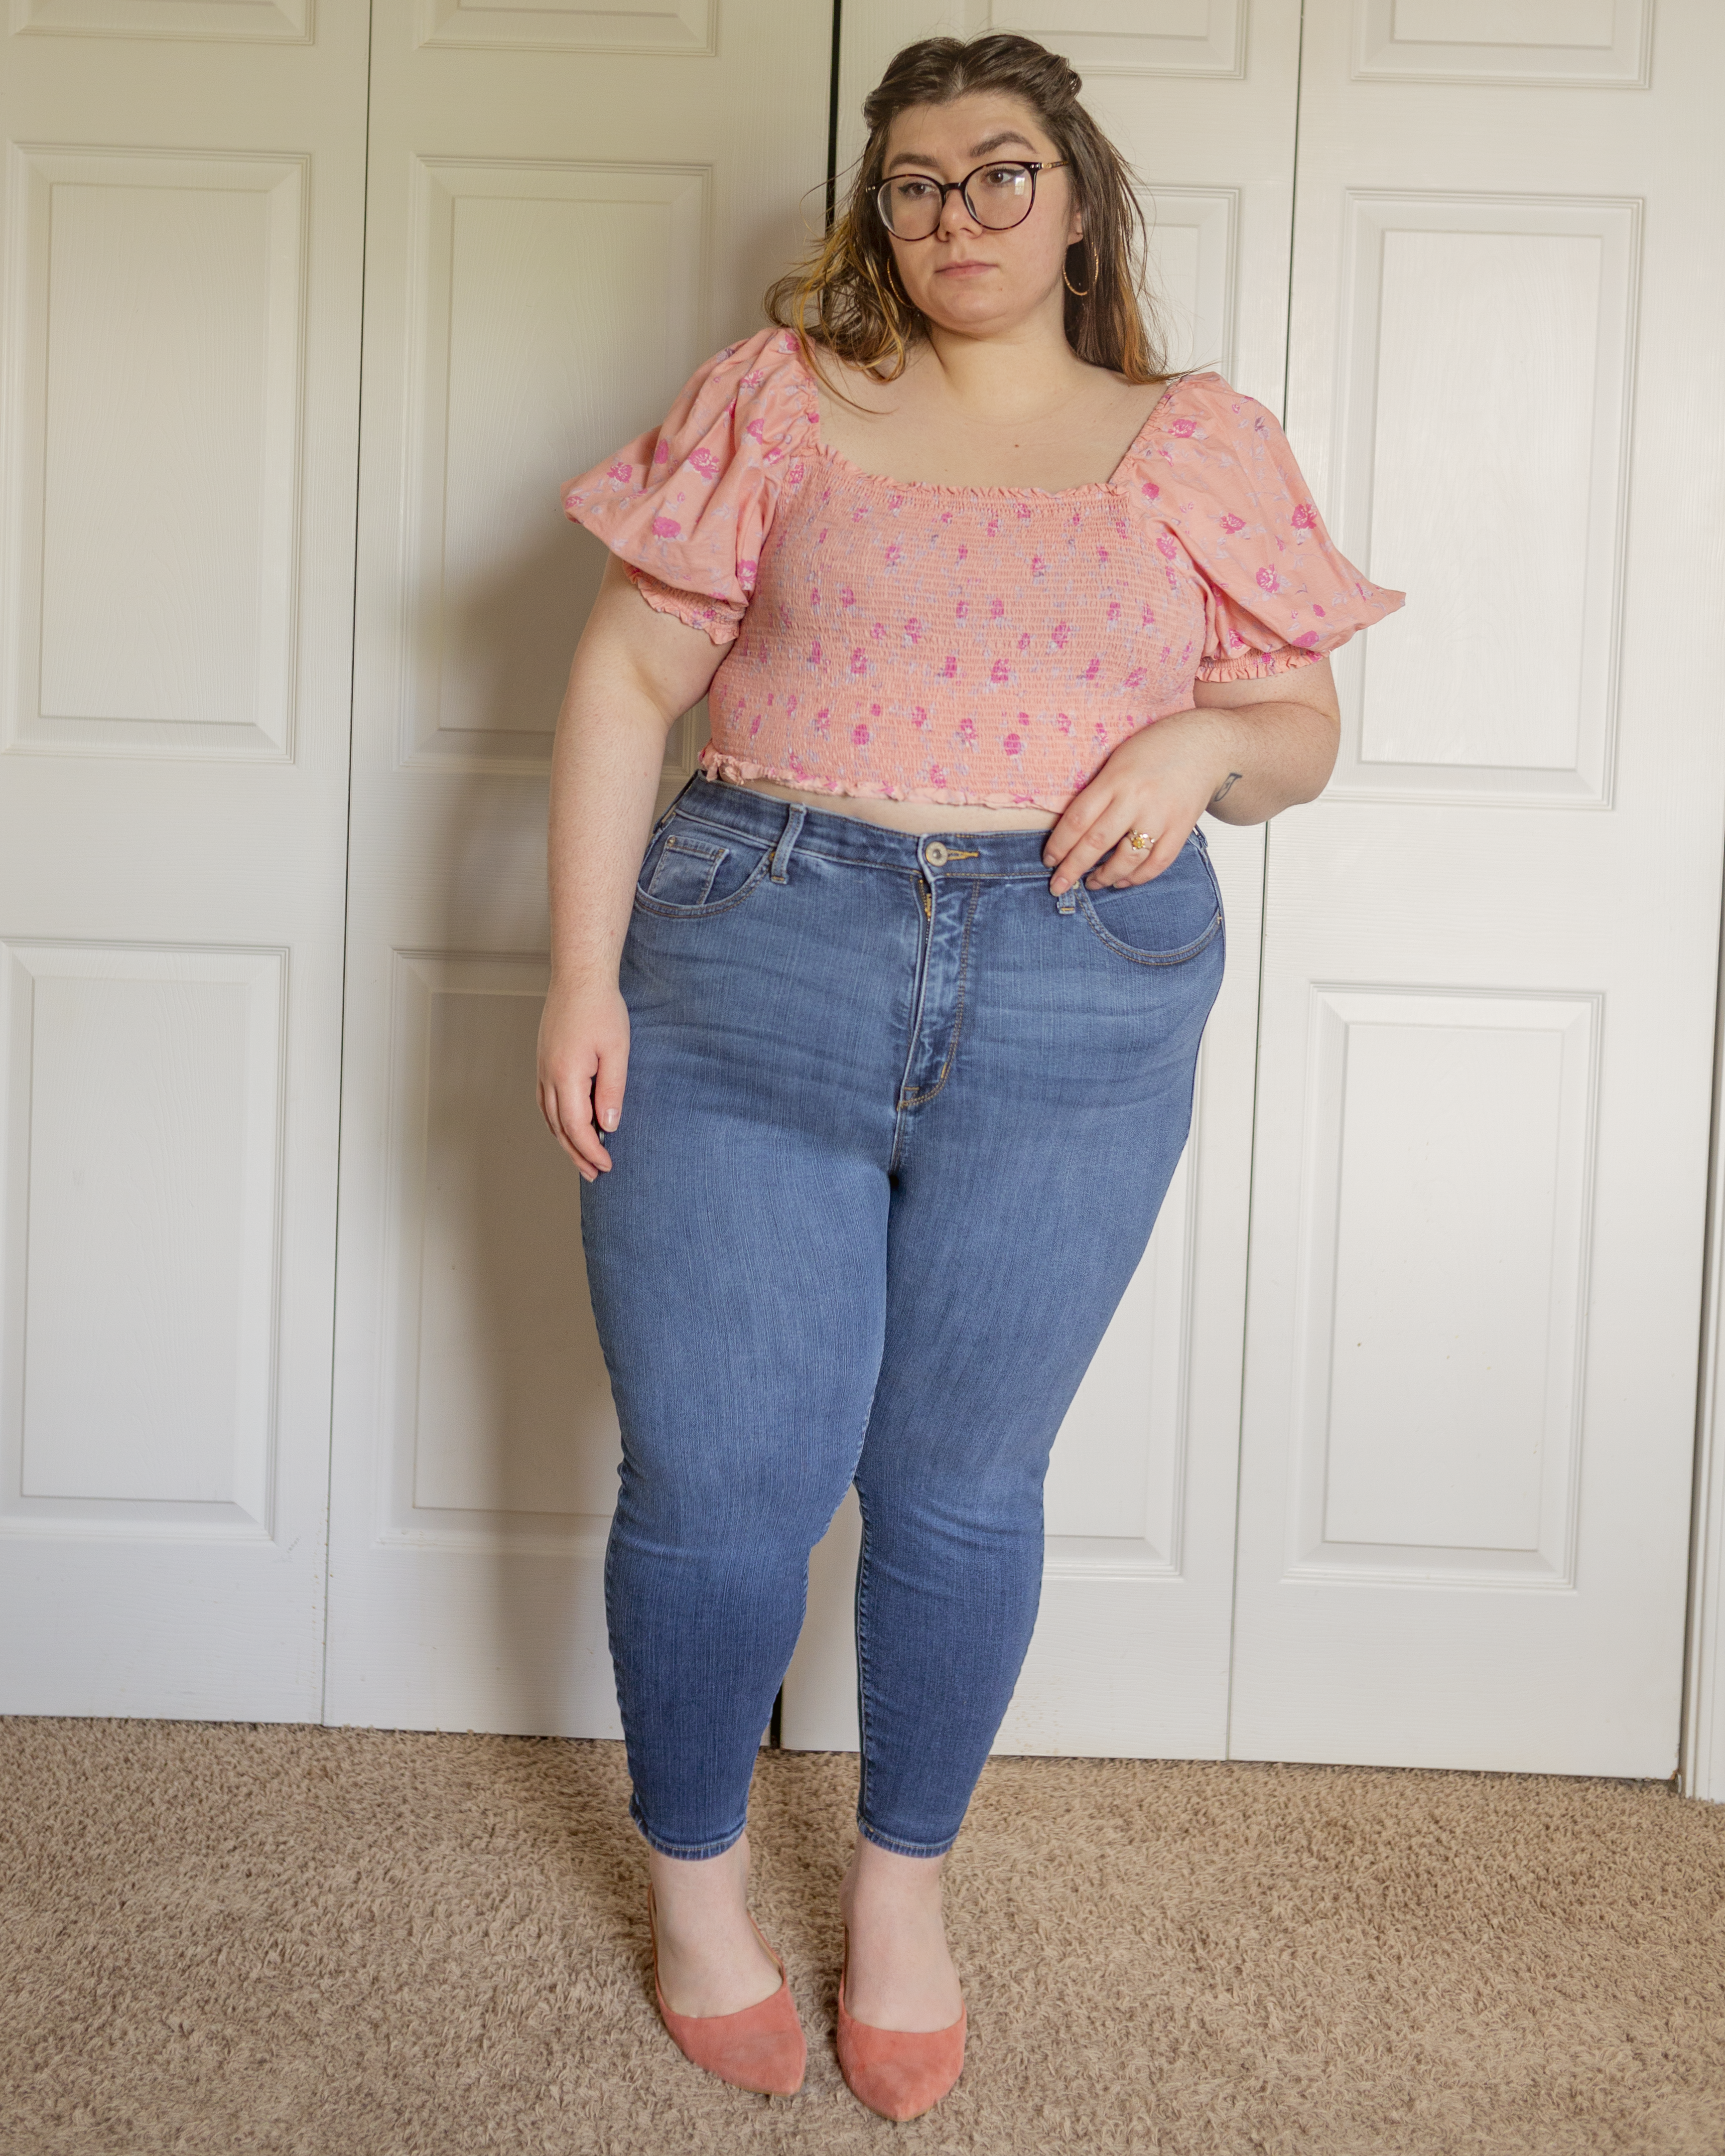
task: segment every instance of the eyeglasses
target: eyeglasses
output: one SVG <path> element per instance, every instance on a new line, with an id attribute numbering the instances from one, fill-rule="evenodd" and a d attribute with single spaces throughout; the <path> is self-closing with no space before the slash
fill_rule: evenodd
<path id="1" fill-rule="evenodd" d="M 987 230 L 1005 230 L 1024 222 L 1034 206 L 1036 177 L 1042 171 L 1059 168 L 1069 161 L 990 162 L 973 169 L 959 182 L 943 182 L 924 173 L 900 173 L 878 184 L 874 190 L 876 208 L 889 234 L 902 240 L 916 240 L 932 236 L 938 228 L 947 195 L 957 191 L 972 220 Z"/>

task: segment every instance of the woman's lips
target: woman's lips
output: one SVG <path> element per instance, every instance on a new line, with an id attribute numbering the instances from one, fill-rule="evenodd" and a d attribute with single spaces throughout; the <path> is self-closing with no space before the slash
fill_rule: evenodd
<path id="1" fill-rule="evenodd" d="M 959 275 L 985 272 L 997 265 L 980 261 L 967 260 L 945 265 L 937 271 L 936 275 Z"/>

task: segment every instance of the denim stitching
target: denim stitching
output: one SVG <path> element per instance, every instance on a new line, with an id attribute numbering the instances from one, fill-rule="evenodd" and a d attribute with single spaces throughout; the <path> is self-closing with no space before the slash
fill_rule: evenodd
<path id="1" fill-rule="evenodd" d="M 854 1620 L 858 1677 L 859 1761 L 858 1818 L 860 1822 L 866 1803 L 870 1748 L 870 1721 L 868 1707 L 866 1596 L 870 1537 L 868 1512 L 860 1486 L 857 1488 L 861 1529 L 854 1604 Z"/>
<path id="2" fill-rule="evenodd" d="M 961 946 L 956 1009 L 947 1055 L 934 1086 L 918 1094 L 904 1097 L 906 1106 L 919 1106 L 934 1097 L 943 1086 L 954 1062 L 962 1026 L 968 979 L 968 957 L 972 927 L 979 897 L 979 888 L 972 892 L 969 911 L 966 916 Z"/>
<path id="3" fill-rule="evenodd" d="M 1203 951 L 1220 931 L 1224 921 L 1219 908 L 1204 932 L 1189 945 L 1168 952 L 1151 953 L 1137 951 L 1114 937 L 1101 923 L 1086 895 L 1080 900 L 1080 910 L 1085 920 L 1105 947 L 1133 963 L 1153 968 L 1172 968 L 1188 962 Z"/>

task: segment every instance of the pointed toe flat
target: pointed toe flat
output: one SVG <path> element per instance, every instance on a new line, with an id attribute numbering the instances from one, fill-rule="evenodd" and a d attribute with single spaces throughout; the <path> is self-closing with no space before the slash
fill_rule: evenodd
<path id="1" fill-rule="evenodd" d="M 959 2079 L 964 2060 L 967 2015 L 963 2005 L 957 2020 L 945 2029 L 927 2032 L 887 2030 L 855 2020 L 846 2007 L 845 1973 L 841 1973 L 838 1998 L 837 2051 L 843 2076 L 855 2096 L 870 2110 L 890 2120 L 906 2122 L 922 2115 L 945 2097 Z"/>
<path id="2" fill-rule="evenodd" d="M 659 1979 L 655 1913 L 649 1889 L 649 1925 L 652 1929 L 655 1999 L 662 2020 L 675 2043 L 694 2064 L 730 2084 L 757 2093 L 790 2096 L 800 2092 L 806 2068 L 806 2042 L 781 1958 L 755 1926 L 757 1935 L 780 1974 L 779 1988 L 768 1998 L 740 2011 L 725 2015 L 695 2016 L 678 2014 L 668 2007 Z"/>

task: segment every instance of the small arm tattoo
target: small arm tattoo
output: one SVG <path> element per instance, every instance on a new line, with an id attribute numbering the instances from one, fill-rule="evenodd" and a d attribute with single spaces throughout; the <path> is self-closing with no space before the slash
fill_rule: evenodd
<path id="1" fill-rule="evenodd" d="M 1221 786 L 1211 798 L 1210 806 L 1220 801 L 1243 775 L 1238 772 L 1230 772 Z"/>

